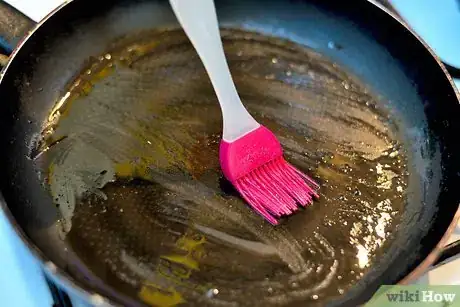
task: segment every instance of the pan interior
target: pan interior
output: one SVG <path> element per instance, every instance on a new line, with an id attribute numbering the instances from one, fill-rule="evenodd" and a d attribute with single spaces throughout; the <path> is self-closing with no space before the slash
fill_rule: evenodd
<path id="1" fill-rule="evenodd" d="M 77 255 L 94 275 L 120 292 L 149 304 L 165 304 L 186 302 L 192 305 L 257 305 L 315 303 L 322 305 L 339 298 L 381 276 L 394 260 L 409 234 L 404 230 L 417 213 L 407 203 L 411 197 L 417 198 L 418 181 L 409 186 L 410 164 L 410 157 L 398 132 L 401 128 L 375 94 L 343 67 L 312 50 L 282 39 L 242 30 L 226 29 L 222 31 L 225 49 L 236 85 L 245 104 L 256 119 L 274 132 L 282 143 L 287 160 L 318 181 L 321 187 L 319 200 L 273 227 L 246 206 L 220 172 L 218 154 L 222 123 L 218 102 L 199 58 L 181 30 L 170 29 L 144 32 L 120 38 L 105 52 L 89 60 L 50 113 L 31 157 L 38 163 L 60 215 L 56 228 L 70 253 Z"/>

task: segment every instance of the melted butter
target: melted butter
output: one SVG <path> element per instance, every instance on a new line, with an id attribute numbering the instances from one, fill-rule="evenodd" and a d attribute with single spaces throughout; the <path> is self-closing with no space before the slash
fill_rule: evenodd
<path id="1" fill-rule="evenodd" d="M 391 243 L 394 230 L 404 209 L 404 195 L 407 184 L 405 157 L 385 113 L 369 91 L 337 65 L 310 50 L 255 34 L 233 30 L 224 32 L 224 43 L 233 75 L 243 101 L 253 115 L 277 135 L 289 161 L 321 183 L 320 199 L 311 206 L 284 220 L 279 227 L 272 227 L 248 208 L 222 176 L 219 166 L 218 151 L 222 124 L 219 106 L 208 78 L 194 50 L 181 31 L 159 32 L 126 38 L 114 43 L 114 48 L 93 60 L 69 86 L 50 114 L 34 156 L 46 171 L 51 192 L 62 218 L 62 235 L 95 274 L 119 291 L 152 305 L 171 306 L 186 302 L 191 305 L 226 304 L 280 305 L 315 302 L 321 304 L 339 296 L 355 285 L 379 259 L 386 245 Z M 204 240 L 187 241 L 191 233 Z"/>

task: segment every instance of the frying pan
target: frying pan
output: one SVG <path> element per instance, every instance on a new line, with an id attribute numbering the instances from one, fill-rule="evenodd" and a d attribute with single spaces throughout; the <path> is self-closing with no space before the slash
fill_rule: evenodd
<path id="1" fill-rule="evenodd" d="M 97 305 L 168 306 L 183 303 L 190 305 L 293 305 L 355 306 L 366 302 L 382 284 L 409 284 L 427 270 L 459 252 L 458 242 L 444 247 L 458 220 L 460 172 L 458 132 L 460 128 L 459 96 L 446 69 L 425 43 L 384 7 L 367 1 L 245 1 L 216 1 L 225 47 L 237 85 L 251 112 L 280 136 L 288 158 L 322 184 L 321 200 L 274 228 L 264 223 L 244 205 L 221 176 L 215 159 L 221 123 L 214 94 L 196 55 L 179 27 L 166 0 L 76 0 L 67 2 L 26 33 L 32 23 L 3 3 L 7 23 L 2 23 L 2 30 L 10 28 L 26 35 L 15 48 L 1 74 L 0 97 L 2 208 L 14 229 L 42 264 L 47 275 L 60 287 Z M 2 42 L 17 44 L 17 36 L 9 34 Z"/>

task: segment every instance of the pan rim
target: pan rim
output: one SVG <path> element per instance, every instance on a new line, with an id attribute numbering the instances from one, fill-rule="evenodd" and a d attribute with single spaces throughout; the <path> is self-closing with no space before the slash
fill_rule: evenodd
<path id="1" fill-rule="evenodd" d="M 429 268 L 439 257 L 443 249 L 447 244 L 448 240 L 451 236 L 460 221 L 460 204 L 459 202 L 457 210 L 452 220 L 444 234 L 430 253 L 426 256 L 424 260 L 402 279 L 396 284 L 401 285 L 406 285 L 418 278 L 425 272 L 427 272 Z M 393 18 L 397 22 L 407 30 L 413 37 L 417 39 L 430 54 L 431 56 L 437 63 L 444 73 L 444 75 L 449 82 L 456 96 L 458 102 L 460 105 L 460 91 L 456 86 L 451 75 L 448 72 L 440 58 L 428 44 L 402 19 L 397 16 L 386 7 L 374 0 L 367 0 L 370 2 Z"/>
<path id="2" fill-rule="evenodd" d="M 64 270 L 54 264 L 29 238 L 16 220 L 9 208 L 0 191 L 0 209 L 5 215 L 9 223 L 18 237 L 28 249 L 34 258 L 38 259 L 44 272 L 55 282 L 66 291 L 90 302 L 95 306 L 121 306 L 120 304 L 128 302 L 135 306 L 140 304 L 133 299 L 123 294 L 116 294 L 121 298 L 116 300 L 104 294 L 92 290 L 85 284 L 77 280 Z M 458 208 L 448 227 L 439 241 L 426 257 L 410 272 L 394 285 L 404 285 L 408 284 L 427 272 L 430 267 L 439 257 L 448 240 L 454 231 L 460 219 L 460 204 L 458 204 Z M 456 87 L 454 82 L 441 60 L 428 44 L 413 30 L 402 20 L 390 10 L 375 0 L 368 0 L 368 2 L 381 10 L 392 18 L 404 28 L 428 51 L 432 58 L 436 62 L 443 72 L 455 95 L 460 105 L 460 90 Z M 36 33 L 38 29 L 63 8 L 78 0 L 66 0 L 43 18 L 30 30 L 26 36 L 22 38 L 11 54 L 7 64 L 0 73 L 0 84 L 1 84 L 11 64 L 22 48 L 32 36 Z"/>
<path id="3" fill-rule="evenodd" d="M 110 306 L 123 306 L 119 303 L 105 295 L 91 290 L 85 284 L 78 281 L 65 271 L 58 266 L 51 260 L 31 241 L 17 221 L 8 206 L 6 201 L 3 196 L 0 190 L 0 209 L 4 214 L 9 223 L 12 227 L 17 236 L 27 248 L 35 259 L 39 260 L 41 268 L 49 278 L 70 293 L 77 295 L 85 300 L 90 302 L 95 306 Z M 1 84 L 11 64 L 22 48 L 27 42 L 38 30 L 45 23 L 62 9 L 76 0 L 66 0 L 50 12 L 44 18 L 34 25 L 32 29 L 21 39 L 10 55 L 8 63 L 0 72 L 0 84 Z M 118 294 L 123 301 L 132 303 L 134 305 L 140 305 L 131 298 L 123 294 Z"/>

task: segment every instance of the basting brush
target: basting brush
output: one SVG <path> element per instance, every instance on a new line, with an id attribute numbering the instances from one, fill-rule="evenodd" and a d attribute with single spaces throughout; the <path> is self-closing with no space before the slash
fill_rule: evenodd
<path id="1" fill-rule="evenodd" d="M 215 7 L 212 0 L 170 0 L 171 5 L 178 20 L 197 52 L 209 76 L 221 107 L 223 118 L 223 134 L 219 150 L 219 159 L 224 176 L 230 181 L 239 193 L 254 210 L 274 225 L 278 224 L 278 218 L 294 213 L 301 206 L 306 206 L 312 203 L 314 197 L 318 197 L 317 191 L 319 187 L 312 179 L 297 169 L 284 159 L 282 147 L 274 134 L 268 129 L 256 121 L 245 108 L 236 90 L 225 56 L 220 35 Z"/>

